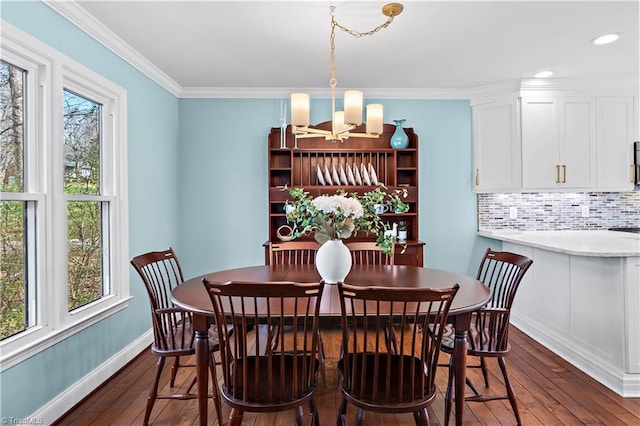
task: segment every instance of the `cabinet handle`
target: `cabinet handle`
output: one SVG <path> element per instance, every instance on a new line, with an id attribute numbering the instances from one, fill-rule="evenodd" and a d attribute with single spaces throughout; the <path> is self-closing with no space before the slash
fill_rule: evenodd
<path id="1" fill-rule="evenodd" d="M 563 179 L 562 183 L 566 183 L 567 169 L 566 165 L 562 165 L 563 171 Z"/>
<path id="2" fill-rule="evenodd" d="M 560 183 L 560 165 L 556 165 L 556 173 L 557 177 L 556 179 L 556 183 Z"/>
<path id="3" fill-rule="evenodd" d="M 479 169 L 476 169 L 475 178 L 475 185 L 478 186 L 479 184 Z"/>

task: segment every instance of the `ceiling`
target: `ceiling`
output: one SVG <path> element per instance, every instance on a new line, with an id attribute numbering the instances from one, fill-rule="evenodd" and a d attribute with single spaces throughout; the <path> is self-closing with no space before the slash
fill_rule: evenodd
<path id="1" fill-rule="evenodd" d="M 387 28 L 367 37 L 357 38 L 337 30 L 335 39 L 338 89 L 385 90 L 397 91 L 466 90 L 513 80 L 530 78 L 540 70 L 552 70 L 556 79 L 586 80 L 639 81 L 639 1 L 404 1 L 403 13 Z M 110 32 L 108 43 L 124 46 L 150 70 L 182 90 L 192 88 L 244 89 L 327 90 L 330 76 L 330 5 L 336 5 L 335 17 L 339 23 L 353 30 L 368 31 L 385 21 L 381 11 L 384 2 L 353 1 L 98 1 L 74 1 L 76 20 L 83 19 L 104 36 Z M 600 35 L 613 32 L 622 35 L 617 42 L 602 47 L 589 42 Z"/>

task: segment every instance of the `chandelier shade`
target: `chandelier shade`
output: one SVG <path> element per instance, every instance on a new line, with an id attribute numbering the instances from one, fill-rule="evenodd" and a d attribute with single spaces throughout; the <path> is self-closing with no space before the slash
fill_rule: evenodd
<path id="1" fill-rule="evenodd" d="M 308 94 L 304 93 L 293 93 L 291 96 L 291 122 L 292 126 L 297 127 L 305 127 L 309 126 L 310 98 Z"/>
<path id="2" fill-rule="evenodd" d="M 350 137 L 378 138 L 383 130 L 383 104 L 370 104 L 366 106 L 366 120 L 365 133 L 355 133 L 351 131 L 363 123 L 363 102 L 364 96 L 363 92 L 356 90 L 347 90 L 344 94 L 342 111 L 336 111 L 336 96 L 335 91 L 337 84 L 335 57 L 335 31 L 336 27 L 355 37 L 362 37 L 374 34 L 390 25 L 394 18 L 402 12 L 403 6 L 398 3 L 390 3 L 383 6 L 382 13 L 388 18 L 386 22 L 367 32 L 360 32 L 348 29 L 337 22 L 334 14 L 335 6 L 331 6 L 331 28 L 330 39 L 331 77 L 330 81 L 332 113 L 331 115 L 332 125 L 331 131 L 319 129 L 310 126 L 309 118 L 310 114 L 310 99 L 308 94 L 302 93 L 292 93 L 291 98 L 291 117 L 292 131 L 296 138 L 302 138 L 323 137 L 327 140 L 334 141 L 342 141 Z"/>

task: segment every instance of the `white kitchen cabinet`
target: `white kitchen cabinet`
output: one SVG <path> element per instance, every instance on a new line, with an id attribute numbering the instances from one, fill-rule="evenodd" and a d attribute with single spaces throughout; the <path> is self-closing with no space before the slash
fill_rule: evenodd
<path id="1" fill-rule="evenodd" d="M 634 138 L 633 136 L 634 141 L 640 141 L 640 96 L 634 96 L 634 108 L 633 112 L 634 120 Z"/>
<path id="2" fill-rule="evenodd" d="M 512 308 L 511 322 L 518 328 L 566 360 L 619 394 L 626 397 L 640 397 L 640 292 L 640 258 L 636 256 L 618 257 L 580 256 L 523 244 L 503 241 L 503 250 L 525 255 L 534 261 L 520 286 Z"/>
<path id="3" fill-rule="evenodd" d="M 557 97 L 553 96 L 535 97 L 524 96 L 522 100 L 521 136 L 522 142 L 522 188 L 527 190 L 540 189 L 577 189 L 594 188 L 596 184 L 596 102 L 594 97 Z"/>
<path id="4" fill-rule="evenodd" d="M 628 97 L 618 96 L 616 97 L 599 97 L 597 101 L 598 120 L 597 157 L 597 188 L 604 190 L 631 190 L 633 186 L 633 152 L 634 130 L 634 97 Z"/>
<path id="5" fill-rule="evenodd" d="M 625 304 L 624 309 L 626 322 L 625 323 L 626 344 L 625 351 L 625 361 L 626 371 L 630 373 L 640 373 L 640 275 L 640 257 L 626 258 L 625 265 Z"/>
<path id="6" fill-rule="evenodd" d="M 474 166 L 474 191 L 479 192 L 497 192 L 519 190 L 521 185 L 521 155 L 518 122 L 518 102 L 516 98 L 473 106 L 472 112 L 473 118 Z"/>

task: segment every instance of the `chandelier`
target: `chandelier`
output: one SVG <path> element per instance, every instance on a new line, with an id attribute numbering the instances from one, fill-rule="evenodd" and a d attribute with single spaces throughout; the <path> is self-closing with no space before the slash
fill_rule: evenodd
<path id="1" fill-rule="evenodd" d="M 332 108 L 332 131 L 314 128 L 309 125 L 309 116 L 310 106 L 309 95 L 304 93 L 292 93 L 291 98 L 291 117 L 292 131 L 296 138 L 305 138 L 322 137 L 330 141 L 341 141 L 350 137 L 378 138 L 383 130 L 383 104 L 369 104 L 366 108 L 366 120 L 365 133 L 355 133 L 351 131 L 362 124 L 363 106 L 363 95 L 362 91 L 350 90 L 345 91 L 343 103 L 344 111 L 336 111 L 336 98 L 335 91 L 337 84 L 335 57 L 335 29 L 337 28 L 357 38 L 372 35 L 390 25 L 393 21 L 394 17 L 399 15 L 404 7 L 398 3 L 390 3 L 383 6 L 382 12 L 387 18 L 386 22 L 367 32 L 360 32 L 349 29 L 338 23 L 335 18 L 335 6 L 330 7 L 331 22 L 330 45 L 331 75 L 330 83 Z"/>

